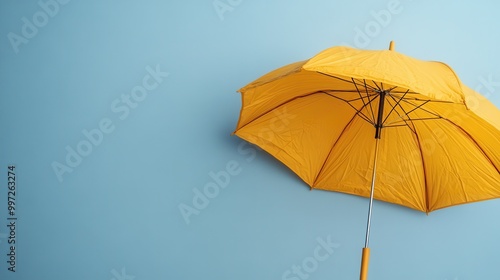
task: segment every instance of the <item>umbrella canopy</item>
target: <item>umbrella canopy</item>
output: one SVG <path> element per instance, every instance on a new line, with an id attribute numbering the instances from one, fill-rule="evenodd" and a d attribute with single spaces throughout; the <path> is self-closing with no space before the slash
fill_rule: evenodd
<path id="1" fill-rule="evenodd" d="M 270 72 L 241 89 L 242 106 L 235 134 L 244 139 L 261 147 L 294 171 L 310 188 L 341 192 L 370 198 L 365 245 L 363 249 L 360 279 L 366 279 L 368 270 L 370 227 L 373 199 L 389 202 L 428 213 L 445 207 L 500 197 L 500 111 L 485 98 L 463 84 L 452 69 L 444 63 L 417 60 L 394 51 L 392 41 L 389 50 L 371 51 L 342 47 L 329 48 L 308 60 L 294 63 Z"/>
<path id="2" fill-rule="evenodd" d="M 324 51 L 309 60 L 290 64 L 269 73 L 240 89 L 243 103 L 235 134 L 244 139 L 259 146 L 285 164 L 313 189 L 328 190 L 369 197 L 375 150 L 375 132 L 381 133 L 374 198 L 427 212 L 454 205 L 500 197 L 500 113 L 496 107 L 479 94 L 461 83 L 454 71 L 443 63 L 418 60 L 390 50 L 374 51 L 359 50 L 345 47 L 334 47 Z M 377 124 L 379 108 L 383 109 L 381 123 Z"/>

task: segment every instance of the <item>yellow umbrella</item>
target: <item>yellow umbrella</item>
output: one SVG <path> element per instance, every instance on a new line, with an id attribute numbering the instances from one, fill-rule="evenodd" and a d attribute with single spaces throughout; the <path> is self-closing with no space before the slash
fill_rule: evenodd
<path id="1" fill-rule="evenodd" d="M 270 72 L 239 90 L 242 96 L 242 107 L 235 134 L 267 151 L 297 174 L 310 188 L 341 192 L 370 198 L 365 243 L 362 256 L 361 279 L 367 279 L 370 225 L 373 199 L 389 202 L 428 213 L 441 208 L 500 197 L 500 111 L 486 99 L 462 83 L 452 69 L 444 63 L 423 61 L 395 52 L 392 41 L 389 50 L 372 51 L 343 47 L 331 47 L 308 60 L 291 64 Z"/>

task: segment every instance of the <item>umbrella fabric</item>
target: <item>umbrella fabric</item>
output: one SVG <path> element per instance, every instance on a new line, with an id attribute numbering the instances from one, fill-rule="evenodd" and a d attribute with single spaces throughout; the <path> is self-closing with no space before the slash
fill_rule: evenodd
<path id="1" fill-rule="evenodd" d="M 270 72 L 239 90 L 242 97 L 242 106 L 235 134 L 244 139 L 259 146 L 290 168 L 311 188 L 369 197 L 374 165 L 376 130 L 380 139 L 374 190 L 374 199 L 397 204 L 427 213 L 445 207 L 500 197 L 500 111 L 483 96 L 462 84 L 454 71 L 444 63 L 423 61 L 389 50 L 369 51 L 343 47 L 332 47 L 308 60 L 294 63 Z M 383 113 L 378 117 L 381 108 Z"/>

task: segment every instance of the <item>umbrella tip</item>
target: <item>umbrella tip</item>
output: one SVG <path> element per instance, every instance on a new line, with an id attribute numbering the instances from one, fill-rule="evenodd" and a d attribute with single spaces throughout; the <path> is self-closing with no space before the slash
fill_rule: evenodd
<path id="1" fill-rule="evenodd" d="M 393 51 L 395 47 L 395 45 L 394 41 L 390 41 L 389 48 L 389 50 Z"/>

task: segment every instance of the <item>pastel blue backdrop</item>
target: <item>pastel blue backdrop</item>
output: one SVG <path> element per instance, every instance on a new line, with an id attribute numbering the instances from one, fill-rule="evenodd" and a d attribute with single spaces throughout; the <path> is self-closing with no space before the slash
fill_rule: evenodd
<path id="1" fill-rule="evenodd" d="M 0 279 L 144 280 L 157 279 L 357 279 L 365 231 L 368 199 L 336 193 L 309 190 L 303 182 L 275 159 L 231 135 L 239 115 L 240 97 L 236 90 L 265 73 L 283 65 L 308 58 L 333 45 L 346 45 L 366 49 L 387 49 L 390 40 L 396 41 L 396 50 L 419 59 L 443 61 L 452 66 L 464 83 L 480 91 L 500 108 L 499 2 L 415 1 L 406 0 L 348 1 L 245 0 L 165 1 L 96 1 L 56 0 L 24 1 L 5 0 L 0 3 L 0 220 Z M 370 279 L 448 280 L 497 279 L 500 247 L 499 199 L 435 211 L 429 215 L 386 203 L 375 202 L 372 222 Z M 7 165 L 16 165 L 16 272 L 9 271 L 10 233 L 7 220 Z"/>

